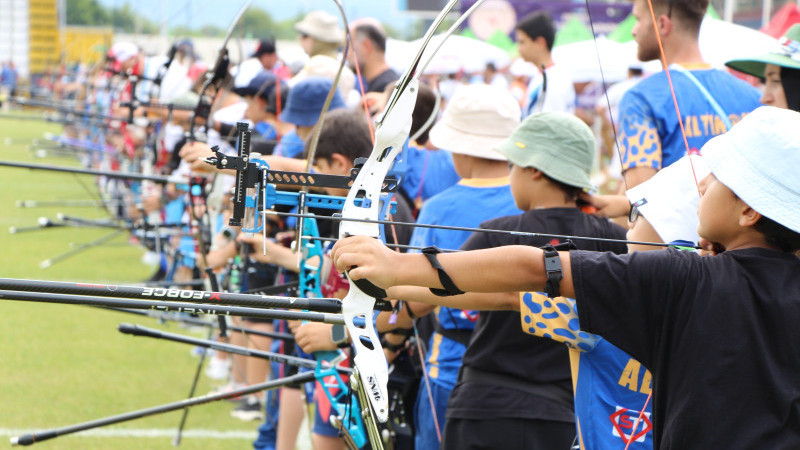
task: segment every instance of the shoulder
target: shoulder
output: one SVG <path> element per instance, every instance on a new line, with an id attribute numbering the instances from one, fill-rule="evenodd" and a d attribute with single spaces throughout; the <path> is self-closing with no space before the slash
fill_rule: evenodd
<path id="1" fill-rule="evenodd" d="M 619 103 L 621 119 L 629 118 L 637 113 L 644 114 L 653 115 L 666 101 L 671 99 L 668 88 L 664 79 L 660 74 L 655 74 L 642 80 L 622 93 Z"/>
<path id="2" fill-rule="evenodd" d="M 485 221 L 480 224 L 480 228 L 489 229 L 514 230 L 519 229 L 521 224 L 526 221 L 526 216 L 530 215 L 531 211 L 520 214 L 510 215 L 495 218 Z"/>
<path id="3" fill-rule="evenodd" d="M 601 252 L 581 250 L 570 251 L 570 260 L 574 274 L 579 273 L 585 277 L 600 272 L 625 273 L 630 281 L 637 276 L 653 281 L 664 275 L 681 278 L 679 274 L 697 273 L 696 267 L 715 257 L 702 257 L 693 252 L 681 251 L 669 248 L 665 250 L 644 251 L 625 254 L 615 254 L 611 252 Z"/>
<path id="4" fill-rule="evenodd" d="M 498 234 L 482 232 L 474 232 L 460 248 L 467 250 L 498 247 L 499 246 L 512 244 L 512 236 L 505 234 Z M 518 214 L 516 215 L 504 216 L 485 221 L 480 224 L 480 228 L 484 229 L 503 230 L 521 230 L 523 221 L 524 214 Z"/>

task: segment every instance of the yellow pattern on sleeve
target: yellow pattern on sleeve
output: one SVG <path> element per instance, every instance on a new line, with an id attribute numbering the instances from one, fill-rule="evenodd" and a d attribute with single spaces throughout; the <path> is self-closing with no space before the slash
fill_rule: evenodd
<path id="1" fill-rule="evenodd" d="M 597 337 L 580 330 L 575 300 L 564 297 L 559 297 L 551 299 L 541 292 L 521 292 L 520 297 L 520 312 L 522 329 L 526 333 L 562 342 L 574 349 L 582 351 L 589 351 L 593 349 L 598 339 Z"/>

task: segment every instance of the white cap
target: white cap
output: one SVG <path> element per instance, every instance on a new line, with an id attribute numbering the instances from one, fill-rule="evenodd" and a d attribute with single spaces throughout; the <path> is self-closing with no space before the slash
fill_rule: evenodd
<path id="1" fill-rule="evenodd" d="M 764 105 L 747 115 L 728 132 L 712 139 L 702 148 L 702 152 L 712 173 L 748 205 L 764 216 L 800 234 L 800 113 Z"/>
<path id="2" fill-rule="evenodd" d="M 430 139 L 434 146 L 455 153 L 495 160 L 506 160 L 506 157 L 494 148 L 505 141 L 520 124 L 521 112 L 519 104 L 509 91 L 495 86 L 483 84 L 460 85 L 447 105 L 440 121 L 431 129 Z"/>
<path id="3" fill-rule="evenodd" d="M 665 243 L 681 240 L 698 243 L 699 237 L 697 232 L 698 222 L 697 213 L 699 202 L 698 182 L 708 175 L 709 169 L 703 158 L 697 155 L 685 156 L 669 166 L 661 170 L 648 180 L 641 184 L 629 189 L 626 194 L 630 202 L 637 206 L 641 214 L 645 217 Z"/>
<path id="4" fill-rule="evenodd" d="M 122 63 L 126 61 L 131 58 L 135 57 L 139 52 L 139 48 L 135 44 L 128 42 L 120 42 L 113 44 L 109 52 L 109 56 L 113 58 L 118 63 Z"/>

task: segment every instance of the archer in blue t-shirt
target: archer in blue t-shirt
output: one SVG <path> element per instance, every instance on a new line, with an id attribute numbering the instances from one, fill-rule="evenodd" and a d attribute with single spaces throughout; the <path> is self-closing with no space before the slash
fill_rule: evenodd
<path id="1" fill-rule="evenodd" d="M 623 171 L 638 167 L 645 167 L 659 170 L 672 164 L 687 153 L 672 96 L 665 72 L 660 72 L 640 81 L 625 94 L 620 104 L 620 144 Z M 728 117 L 722 119 L 716 112 L 713 103 L 683 71 L 673 69 L 669 71 L 682 118 L 690 151 L 699 153 L 699 149 L 710 139 L 727 131 L 726 119 L 734 125 L 745 115 L 758 107 L 760 94 L 756 89 L 726 72 L 704 66 L 684 68 L 694 76 Z"/>
<path id="2" fill-rule="evenodd" d="M 519 294 L 522 330 L 527 333 L 565 343 L 569 349 L 575 397 L 575 412 L 579 446 L 581 450 L 608 449 L 648 450 L 653 448 L 652 402 L 650 396 L 652 388 L 652 375 L 643 365 L 601 337 L 581 330 L 575 305 L 575 300 L 563 297 L 549 298 L 544 293 L 524 292 Z"/>
<path id="3" fill-rule="evenodd" d="M 413 201 L 416 209 L 420 209 L 423 202 L 456 184 L 460 179 L 453 166 L 452 154 L 448 151 L 424 148 L 413 145 L 409 145 L 404 151 L 404 157 L 408 168 L 402 181 L 401 186 L 408 198 Z"/>
<path id="4" fill-rule="evenodd" d="M 274 155 L 292 158 L 296 158 L 303 154 L 305 147 L 305 143 L 295 130 L 292 130 L 284 135 L 276 146 L 273 152 Z"/>
<path id="5" fill-rule="evenodd" d="M 464 179 L 429 199 L 421 210 L 417 223 L 470 227 L 477 227 L 484 221 L 507 215 L 515 215 L 521 212 L 516 206 L 511 191 L 508 177 L 490 179 L 480 178 Z M 430 339 L 426 360 L 427 375 L 431 384 L 429 393 L 423 382 L 420 387 L 415 409 L 416 449 L 439 449 L 439 443 L 434 427 L 431 406 L 431 397 L 436 411 L 436 421 L 443 429 L 447 404 L 450 393 L 455 386 L 466 348 L 465 343 L 449 338 L 438 332 L 434 332 Z M 435 246 L 441 249 L 459 249 L 472 233 L 465 231 L 446 230 L 417 227 L 412 235 L 409 245 L 422 247 Z M 435 311 L 439 329 L 453 330 L 457 333 L 473 330 L 479 312 L 445 307 L 438 307 Z"/>

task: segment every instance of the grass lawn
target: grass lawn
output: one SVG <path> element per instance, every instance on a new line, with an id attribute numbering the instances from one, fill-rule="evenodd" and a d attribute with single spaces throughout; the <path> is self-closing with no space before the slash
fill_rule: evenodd
<path id="1" fill-rule="evenodd" d="M 0 449 L 10 447 L 7 439 L 15 430 L 60 427 L 180 400 L 187 396 L 198 360 L 190 354 L 190 347 L 182 344 L 123 335 L 116 331 L 117 324 L 127 322 L 184 333 L 174 324 L 160 325 L 153 319 L 79 306 L 0 301 Z M 77 176 L 92 190 L 93 177 L 0 167 L 0 277 L 97 282 L 127 283 L 148 278 L 154 270 L 140 262 L 144 250 L 128 243 L 128 236 L 121 236 L 108 245 L 91 249 L 46 269 L 39 269 L 39 262 L 70 250 L 70 243 L 86 243 L 107 234 L 109 230 L 60 228 L 9 235 L 8 227 L 33 226 L 40 215 L 53 219 L 60 212 L 81 217 L 105 217 L 105 212 L 93 207 L 75 207 L 17 208 L 14 203 L 19 200 L 87 200 L 93 197 L 79 184 Z M 185 437 L 181 447 L 186 449 L 249 448 L 259 423 L 243 422 L 229 417 L 232 403 L 218 402 L 191 409 L 185 430 L 232 432 L 240 437 L 226 439 Z M 0 159 L 26 161 L 58 165 L 78 165 L 75 159 L 56 157 L 33 159 L 27 144 L 47 131 L 59 132 L 60 126 L 41 122 L 0 118 Z M 127 448 L 172 449 L 171 437 L 82 436 L 74 435 L 40 443 L 37 447 L 58 449 Z M 108 434 L 125 434 L 124 430 L 175 430 L 180 419 L 180 411 L 102 428 Z M 214 386 L 202 376 L 197 393 L 204 394 Z M 5 138 L 14 139 L 9 146 Z"/>

